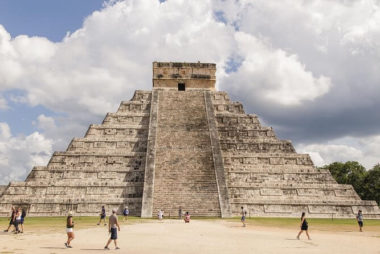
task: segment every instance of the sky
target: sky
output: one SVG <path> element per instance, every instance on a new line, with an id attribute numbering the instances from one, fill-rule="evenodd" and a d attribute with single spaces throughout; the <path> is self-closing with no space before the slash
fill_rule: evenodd
<path id="1" fill-rule="evenodd" d="M 54 151 L 64 151 L 73 137 L 83 137 L 90 123 L 101 123 L 107 112 L 115 112 L 121 101 L 130 100 L 135 90 L 151 90 L 152 61 L 211 62 L 217 63 L 217 89 L 228 92 L 233 101 L 242 101 L 246 113 L 256 113 L 264 126 L 272 126 L 280 139 L 292 140 L 297 152 L 310 154 L 317 167 L 336 161 L 356 160 L 369 169 L 380 162 L 380 1 L 376 0 L 254 0 L 192 0 L 124 0 L 116 1 L 82 0 L 53 1 L 49 0 L 0 0 L 0 184 L 23 180 L 35 165 L 46 165 Z"/>

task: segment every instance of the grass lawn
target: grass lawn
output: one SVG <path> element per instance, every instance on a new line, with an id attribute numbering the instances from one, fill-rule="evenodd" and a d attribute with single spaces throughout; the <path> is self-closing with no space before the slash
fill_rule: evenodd
<path id="1" fill-rule="evenodd" d="M 309 230 L 330 231 L 336 232 L 339 231 L 358 231 L 358 226 L 356 219 L 325 219 L 311 218 L 307 218 L 309 226 Z M 300 218 L 275 218 L 257 217 L 252 218 L 247 218 L 246 223 L 247 225 L 265 227 L 270 227 L 283 228 L 290 229 L 299 228 L 300 224 Z M 364 231 L 380 231 L 380 220 L 364 220 Z M 240 222 L 240 218 L 232 218 L 227 221 L 233 221 Z"/>
<path id="2" fill-rule="evenodd" d="M 323 219 L 307 218 L 310 230 L 329 231 L 335 232 L 342 231 L 358 231 L 357 221 L 353 219 Z M 25 226 L 26 230 L 42 231 L 57 231 L 65 228 L 66 221 L 66 217 L 26 217 L 25 222 Z M 256 227 L 269 227 L 289 229 L 298 229 L 300 224 L 300 218 L 276 218 L 254 217 L 252 218 L 247 218 L 246 222 L 248 226 Z M 75 225 L 76 229 L 96 227 L 99 217 L 74 217 Z M 380 220 L 364 220 L 364 231 L 380 231 Z M 143 219 L 139 217 L 129 217 L 127 221 L 123 221 L 122 216 L 119 216 L 120 224 L 123 225 L 139 223 L 145 223 L 153 220 L 151 219 Z M 202 218 L 192 217 L 193 220 L 210 220 L 232 222 L 240 223 L 240 218 L 222 219 L 214 217 L 206 217 Z M 0 220 L 0 231 L 8 228 L 9 218 L 2 217 Z"/>
<path id="3" fill-rule="evenodd" d="M 59 230 L 64 229 L 66 224 L 66 217 L 26 217 L 24 224 L 25 230 L 43 231 L 47 231 L 51 232 Z M 99 220 L 99 216 L 91 216 L 75 217 L 74 215 L 75 229 L 80 229 L 87 228 L 96 227 Z M 127 221 L 123 221 L 122 216 L 119 216 L 120 225 L 133 224 L 135 223 L 148 222 L 149 219 L 142 219 L 139 217 L 135 217 L 129 216 Z M 4 230 L 8 227 L 9 223 L 9 218 L 0 217 L 0 230 Z M 106 221 L 108 224 L 108 216 Z"/>

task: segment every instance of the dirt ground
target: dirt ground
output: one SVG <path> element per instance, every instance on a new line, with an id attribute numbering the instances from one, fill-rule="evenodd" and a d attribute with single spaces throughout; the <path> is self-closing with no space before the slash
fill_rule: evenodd
<path id="1" fill-rule="evenodd" d="M 302 235 L 300 240 L 296 240 L 297 229 L 256 226 L 251 224 L 244 228 L 239 222 L 220 220 L 192 220 L 190 224 L 186 224 L 179 220 L 169 220 L 157 221 L 151 220 L 147 222 L 122 225 L 118 242 L 120 250 L 114 250 L 114 245 L 110 244 L 111 250 L 109 251 L 103 249 L 109 237 L 106 226 L 100 226 L 93 228 L 75 230 L 76 239 L 72 243 L 73 249 L 65 249 L 66 234 L 64 228 L 60 229 L 32 230 L 23 234 L 0 233 L 0 253 L 99 253 L 108 252 L 145 254 L 196 253 L 215 253 L 219 254 L 228 253 L 290 253 L 294 254 L 299 253 L 305 254 L 310 253 L 342 253 L 346 254 L 353 253 L 375 253 L 380 254 L 380 232 L 374 231 L 358 232 L 356 227 L 349 230 L 336 232 L 317 230 L 310 229 L 312 240 L 307 240 L 306 235 Z"/>

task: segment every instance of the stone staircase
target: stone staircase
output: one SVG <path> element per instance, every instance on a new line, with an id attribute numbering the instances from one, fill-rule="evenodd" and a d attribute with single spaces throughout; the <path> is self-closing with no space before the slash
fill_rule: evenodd
<path id="1" fill-rule="evenodd" d="M 204 91 L 200 90 L 185 91 L 167 90 L 160 90 L 158 96 L 158 120 L 156 144 L 156 153 L 153 204 L 153 214 L 156 214 L 159 209 L 163 209 L 166 215 L 177 216 L 180 205 L 183 211 L 189 211 L 192 215 L 199 216 L 221 216 L 220 210 L 214 164 L 210 141 L 210 137 L 205 106 L 205 102 Z"/>
<path id="2" fill-rule="evenodd" d="M 212 97 L 222 151 L 232 213 L 237 217 L 240 213 L 240 207 L 244 206 L 250 216 L 292 217 L 299 216 L 302 211 L 307 212 L 309 217 L 353 217 L 360 208 L 367 218 L 379 218 L 380 210 L 375 201 L 362 201 L 351 185 L 345 185 L 337 184 L 328 170 L 321 170 L 315 168 L 309 156 L 304 154 L 297 154 L 290 141 L 278 139 L 271 128 L 261 126 L 256 115 L 245 114 L 241 103 L 231 102 L 226 92 L 214 92 Z"/>

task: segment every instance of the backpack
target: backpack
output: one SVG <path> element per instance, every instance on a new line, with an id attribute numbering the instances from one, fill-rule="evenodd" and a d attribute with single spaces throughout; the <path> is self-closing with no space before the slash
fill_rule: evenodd
<path id="1" fill-rule="evenodd" d="M 26 212 L 27 211 L 23 210 L 22 211 L 21 217 L 24 218 L 26 217 Z"/>

